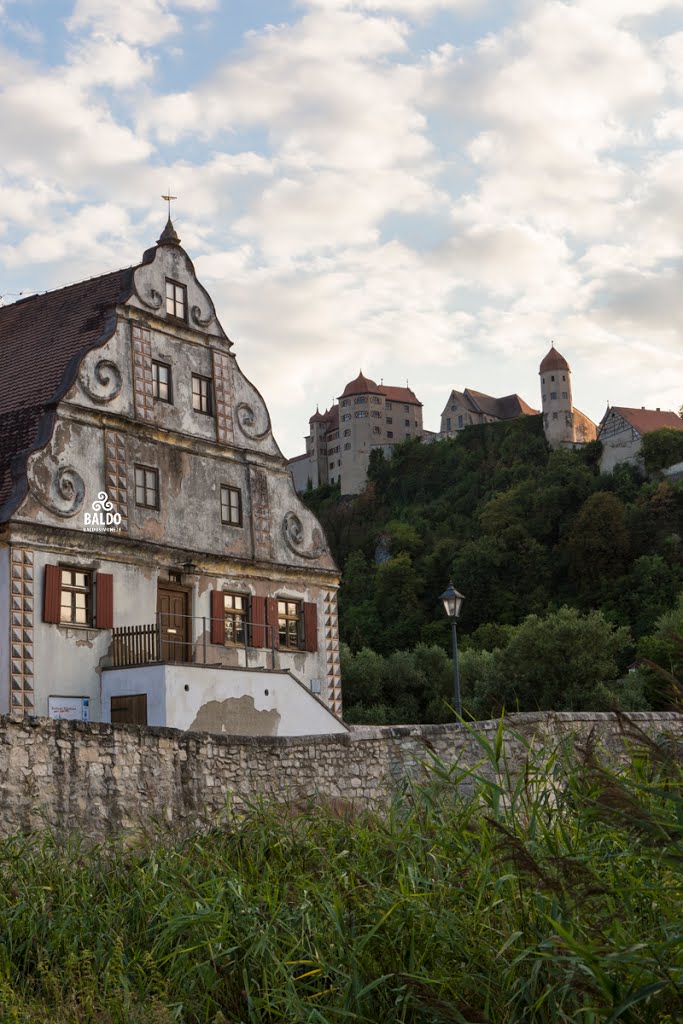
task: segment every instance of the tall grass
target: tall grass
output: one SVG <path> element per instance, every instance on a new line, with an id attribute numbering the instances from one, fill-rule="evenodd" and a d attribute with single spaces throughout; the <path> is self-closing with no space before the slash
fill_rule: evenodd
<path id="1" fill-rule="evenodd" d="M 511 774 L 503 758 L 502 728 L 491 746 L 481 737 L 481 763 L 475 768 L 445 765 L 431 756 L 428 782 L 404 787 L 384 816 L 337 806 L 286 807 L 255 802 L 239 814 L 228 805 L 223 821 L 210 831 L 177 840 L 160 832 L 133 846 L 113 843 L 89 847 L 75 838 L 17 836 L 0 843 L 0 1020 L 36 1024 L 124 1024 L 313 1022 L 551 1024 L 559 1022 L 648 1024 L 683 1021 L 683 767 L 675 744 L 664 747 L 642 738 L 627 769 L 607 769 L 591 744 L 579 751 L 568 740 L 555 750 L 528 752 L 523 770 Z"/>

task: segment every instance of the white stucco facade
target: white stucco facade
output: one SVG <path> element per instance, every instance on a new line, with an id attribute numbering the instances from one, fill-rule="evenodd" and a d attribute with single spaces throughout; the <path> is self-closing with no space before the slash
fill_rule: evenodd
<path id="1" fill-rule="evenodd" d="M 49 418 L 50 435 L 38 436 L 23 460 L 15 457 L 15 495 L 0 510 L 0 712 L 48 715 L 51 697 L 88 698 L 90 719 L 109 721 L 114 667 L 138 660 L 137 672 L 160 668 L 159 662 L 214 663 L 226 670 L 199 669 L 191 694 L 198 701 L 205 685 L 209 703 L 231 677 L 230 700 L 241 680 L 256 697 L 258 672 L 292 673 L 303 682 L 292 691 L 298 699 L 341 715 L 341 698 L 336 600 L 339 574 L 317 520 L 300 501 L 273 434 L 267 408 L 256 388 L 242 374 L 211 302 L 174 234 L 146 253 L 140 266 L 119 274 L 127 288 L 103 320 L 106 337 L 63 367 L 64 391 Z M 84 306 L 75 324 L 88 323 L 89 282 L 64 290 L 58 301 Z M 230 601 L 239 600 L 246 643 L 221 631 Z M 105 531 L 91 520 L 103 493 L 116 522 Z M 69 573 L 83 603 L 82 621 L 70 621 Z M 49 295 L 29 300 L 19 309 L 36 320 Z M 182 296 L 181 316 L 168 313 L 167 288 Z M 170 594 L 177 600 L 177 624 L 159 602 Z M 188 713 L 152 723 L 184 728 Z M 158 386 L 159 367 L 165 367 L 170 385 L 163 398 Z M 206 408 L 197 399 L 198 382 L 205 382 Z M 159 614 L 166 616 L 165 647 L 161 641 Z M 289 721 L 288 713 L 273 706 L 272 713 Z M 146 492 L 139 479 L 152 480 Z M 183 635 L 175 646 L 170 633 Z"/>
<path id="2" fill-rule="evenodd" d="M 348 732 L 347 727 L 337 718 L 289 672 L 249 671 L 198 666 L 152 665 L 139 668 L 105 670 L 102 677 L 104 720 L 108 722 L 111 697 L 125 694 L 146 696 L 148 724 L 181 729 L 245 735 L 299 736 Z"/>

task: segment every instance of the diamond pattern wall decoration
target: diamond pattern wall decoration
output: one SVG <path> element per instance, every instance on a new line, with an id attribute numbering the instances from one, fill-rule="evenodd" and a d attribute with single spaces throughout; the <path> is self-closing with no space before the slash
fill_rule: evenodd
<path id="1" fill-rule="evenodd" d="M 35 585 L 34 574 L 34 553 L 28 549 L 13 547 L 11 551 L 10 573 L 11 579 L 10 640 L 11 663 L 10 668 L 10 713 L 16 715 L 35 714 L 33 641 Z"/>
<path id="2" fill-rule="evenodd" d="M 128 498 L 125 437 L 123 433 L 109 429 L 104 433 L 105 453 L 105 489 L 109 499 L 114 504 L 114 511 L 121 513 L 121 530 L 126 531 L 128 527 Z"/>
<path id="3" fill-rule="evenodd" d="M 214 384 L 216 399 L 216 421 L 217 439 L 219 443 L 232 444 L 234 440 L 233 421 L 233 394 L 232 361 L 231 357 L 214 349 L 212 352 L 213 358 Z"/>
<path id="4" fill-rule="evenodd" d="M 337 607 L 337 591 L 327 591 L 324 597 L 324 627 L 326 662 L 327 694 L 327 703 L 331 711 L 341 717 L 342 712 L 342 700 Z"/>
<path id="5" fill-rule="evenodd" d="M 140 419 L 148 421 L 153 419 L 154 398 L 153 400 L 151 334 L 150 330 L 134 324 L 132 328 L 133 378 L 135 410 L 136 414 Z"/>

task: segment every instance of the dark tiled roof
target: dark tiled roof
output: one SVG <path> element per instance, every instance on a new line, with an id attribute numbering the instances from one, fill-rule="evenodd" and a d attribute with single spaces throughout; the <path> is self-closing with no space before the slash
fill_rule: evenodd
<path id="1" fill-rule="evenodd" d="M 683 430 L 683 420 L 675 412 L 612 406 L 603 419 L 603 425 L 612 412 L 621 416 L 641 435 L 664 428 Z"/>
<path id="2" fill-rule="evenodd" d="M 46 444 L 51 436 L 55 406 L 72 384 L 83 356 L 111 336 L 116 326 L 115 306 L 131 296 L 135 266 L 40 295 L 33 296 L 0 308 L 0 488 L 0 510 L 11 494 L 14 484 L 20 482 L 28 453 Z"/>
<path id="3" fill-rule="evenodd" d="M 541 362 L 539 369 L 539 373 L 547 372 L 551 370 L 570 369 L 566 360 L 553 346 Z"/>
<path id="4" fill-rule="evenodd" d="M 516 394 L 505 396 L 501 398 L 496 398 L 470 389 L 466 389 L 464 396 L 468 401 L 469 406 L 474 408 L 474 410 L 499 420 L 516 418 L 522 415 L 536 415 L 537 411 L 532 408 Z"/>

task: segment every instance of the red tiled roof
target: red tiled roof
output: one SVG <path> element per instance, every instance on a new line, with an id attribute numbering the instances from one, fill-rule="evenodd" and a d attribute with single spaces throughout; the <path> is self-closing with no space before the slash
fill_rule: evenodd
<path id="1" fill-rule="evenodd" d="M 363 375 L 362 371 L 360 371 L 358 377 L 346 385 L 341 397 L 345 397 L 356 394 L 381 393 L 381 390 L 375 382 Z"/>
<path id="2" fill-rule="evenodd" d="M 378 390 L 390 401 L 394 401 L 407 404 L 411 404 L 421 406 L 422 404 L 411 389 L 407 387 L 396 387 L 380 385 Z"/>
<path id="3" fill-rule="evenodd" d="M 669 428 L 683 430 L 683 419 L 672 411 L 651 410 L 612 406 L 603 419 L 603 424 L 612 411 L 619 414 L 641 435 L 663 428 Z"/>
<path id="4" fill-rule="evenodd" d="M 287 463 L 297 462 L 309 459 L 310 457 L 310 453 L 304 453 L 304 454 L 290 458 Z"/>
<path id="5" fill-rule="evenodd" d="M 570 370 L 569 365 L 566 360 L 553 346 L 541 362 L 539 369 L 539 373 L 546 372 L 552 370 L 562 370 L 560 369 Z"/>
<path id="6" fill-rule="evenodd" d="M 309 419 L 309 423 L 318 422 L 325 422 L 325 416 L 319 412 L 318 408 L 315 413 Z"/>
<path id="7" fill-rule="evenodd" d="M 25 468 L 28 455 L 46 444 L 51 437 L 56 406 L 75 380 L 81 360 L 88 351 L 104 343 L 114 332 L 116 325 L 116 306 L 130 297 L 135 266 L 40 295 L 33 296 L 0 308 L 0 360 L 4 371 L 0 375 L 0 510 L 18 484 L 17 500 L 22 500 L 26 492 Z M 5 518 L 12 512 L 17 502 L 5 508 Z"/>
<path id="8" fill-rule="evenodd" d="M 338 428 L 339 424 L 339 406 L 335 403 L 327 413 L 325 417 L 328 424 L 328 430 L 332 430 Z"/>

